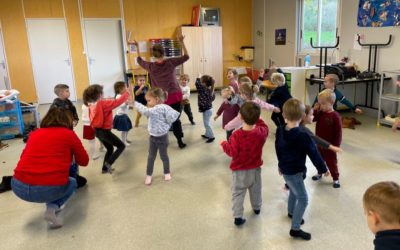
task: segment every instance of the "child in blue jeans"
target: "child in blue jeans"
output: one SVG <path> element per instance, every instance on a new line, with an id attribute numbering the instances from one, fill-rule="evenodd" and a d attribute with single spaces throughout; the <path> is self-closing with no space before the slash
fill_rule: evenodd
<path id="1" fill-rule="evenodd" d="M 199 112 L 203 113 L 203 121 L 205 129 L 205 134 L 201 135 L 204 139 L 207 139 L 205 143 L 212 143 L 215 139 L 210 123 L 211 118 L 212 114 L 212 103 L 215 99 L 214 87 L 215 81 L 212 77 L 204 74 L 201 78 L 197 78 L 195 84 L 196 88 L 198 92 L 198 100 Z"/>
<path id="2" fill-rule="evenodd" d="M 321 157 L 313 140 L 303 129 L 299 127 L 301 121 L 304 115 L 305 107 L 303 103 L 296 99 L 291 98 L 283 106 L 283 115 L 287 122 L 286 126 L 281 126 L 277 128 L 275 146 L 278 160 L 279 170 L 290 189 L 288 201 L 288 217 L 293 219 L 290 232 L 290 236 L 307 240 L 311 240 L 311 234 L 303 231 L 300 228 L 301 224 L 304 224 L 303 216 L 308 203 L 308 197 L 304 182 L 304 175 L 306 171 L 306 156 L 308 156 L 316 167 L 319 174 L 329 175 L 326 165 Z"/>

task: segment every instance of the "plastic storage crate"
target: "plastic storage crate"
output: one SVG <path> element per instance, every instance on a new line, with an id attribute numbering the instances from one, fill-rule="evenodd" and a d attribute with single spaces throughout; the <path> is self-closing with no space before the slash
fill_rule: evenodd
<path id="1" fill-rule="evenodd" d="M 3 101 L 0 102 L 0 139 L 5 140 L 14 138 L 19 135 L 22 135 L 24 130 L 24 124 L 23 122 L 21 108 L 19 100 L 16 96 L 14 98 Z"/>

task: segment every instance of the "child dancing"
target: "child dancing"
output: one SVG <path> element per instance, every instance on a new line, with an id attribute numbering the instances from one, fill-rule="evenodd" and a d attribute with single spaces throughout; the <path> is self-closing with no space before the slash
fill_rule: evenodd
<path id="1" fill-rule="evenodd" d="M 111 131 L 113 123 L 112 110 L 116 108 L 129 99 L 130 95 L 130 91 L 126 90 L 122 94 L 119 99 L 103 99 L 103 87 L 97 84 L 94 84 L 85 89 L 83 95 L 83 102 L 89 106 L 89 114 L 91 122 L 91 126 L 95 129 L 96 136 L 105 147 L 107 151 L 104 158 L 102 169 L 102 173 L 112 173 L 113 171 L 112 165 L 118 158 L 125 148 L 125 144 L 116 136 Z M 114 151 L 114 147 L 118 148 Z"/>
<path id="2" fill-rule="evenodd" d="M 147 100 L 146 102 L 145 96 L 148 90 L 148 88 L 146 85 L 146 80 L 145 76 L 141 75 L 140 75 L 136 77 L 137 84 L 138 85 L 134 87 L 135 100 L 140 103 L 146 106 L 147 104 Z M 135 123 L 135 127 L 138 127 L 140 122 L 141 115 L 138 111 L 137 113 Z"/>
<path id="3" fill-rule="evenodd" d="M 130 144 L 127 138 L 129 130 L 132 129 L 132 124 L 130 119 L 127 114 L 129 108 L 128 101 L 126 101 L 119 106 L 116 111 L 116 115 L 114 117 L 113 124 L 113 128 L 119 131 L 121 131 L 121 139 L 125 146 L 130 146 Z M 122 96 L 120 95 L 128 90 L 127 89 L 125 82 L 116 82 L 114 85 L 115 94 L 116 94 L 115 98 L 118 99 Z"/>
<path id="4" fill-rule="evenodd" d="M 222 128 L 237 116 L 240 108 L 238 104 L 231 104 L 227 101 L 232 99 L 235 98 L 235 93 L 234 89 L 230 86 L 226 88 L 224 88 L 221 92 L 221 94 L 224 100 L 221 104 L 215 116 L 214 115 L 214 120 L 217 120 L 218 118 L 222 113 Z M 226 134 L 227 139 L 228 141 L 233 132 L 233 130 L 228 130 L 227 129 Z"/>
<path id="5" fill-rule="evenodd" d="M 178 118 L 180 114 L 168 105 L 163 104 L 166 98 L 164 91 L 158 87 L 150 90 L 146 93 L 147 107 L 136 101 L 135 102 L 135 107 L 140 113 L 148 118 L 148 131 L 150 135 L 149 142 L 149 153 L 148 157 L 145 184 L 149 186 L 152 182 L 152 177 L 155 159 L 159 150 L 160 154 L 160 157 L 163 163 L 164 171 L 164 179 L 167 181 L 171 180 L 169 156 L 168 158 L 167 150 L 169 142 L 168 137 L 168 132 L 173 122 L 175 122 Z"/>
<path id="6" fill-rule="evenodd" d="M 195 123 L 193 119 L 193 115 L 191 109 L 189 98 L 190 98 L 190 87 L 188 86 L 190 79 L 188 75 L 186 74 L 184 74 L 180 76 L 179 81 L 180 87 L 182 91 L 183 96 L 182 99 L 182 107 L 184 111 L 188 117 L 191 124 L 194 125 L 195 125 Z"/>
<path id="7" fill-rule="evenodd" d="M 198 100 L 199 112 L 203 113 L 203 121 L 205 129 L 205 134 L 201 135 L 203 138 L 207 139 L 205 143 L 212 143 L 215 139 L 210 123 L 211 118 L 212 114 L 212 103 L 215 99 L 214 86 L 215 82 L 213 78 L 207 75 L 203 75 L 201 78 L 197 78 L 195 83 L 198 94 Z"/>
<path id="8" fill-rule="evenodd" d="M 240 109 L 240 116 L 244 123 L 242 129 L 236 130 L 231 136 L 229 141 L 223 141 L 221 145 L 225 153 L 232 158 L 230 166 L 233 175 L 232 190 L 232 194 L 234 223 L 237 227 L 243 224 L 247 221 L 243 218 L 243 204 L 247 189 L 249 190 L 250 200 L 254 213 L 258 215 L 260 213 L 262 202 L 262 192 L 261 167 L 263 163 L 262 158 L 262 150 L 268 135 L 268 127 L 260 117 L 261 110 L 259 106 L 252 102 L 246 102 Z M 244 148 L 247 150 L 242 150 Z"/>

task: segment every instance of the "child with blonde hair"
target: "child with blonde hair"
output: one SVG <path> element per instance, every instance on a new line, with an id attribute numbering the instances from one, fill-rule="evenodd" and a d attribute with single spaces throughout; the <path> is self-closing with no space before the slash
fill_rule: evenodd
<path id="1" fill-rule="evenodd" d="M 279 108 L 273 105 L 263 101 L 256 97 L 257 92 L 258 93 L 259 89 L 257 85 L 252 84 L 251 79 L 247 77 L 243 77 L 240 79 L 240 83 L 239 90 L 240 96 L 239 100 L 235 101 L 239 104 L 239 106 L 243 105 L 243 103 L 250 101 L 255 103 L 259 105 L 261 109 L 264 109 L 268 111 L 275 112 L 280 112 Z M 242 122 L 239 116 L 237 116 L 226 125 L 224 126 L 225 130 L 232 130 L 240 128 L 242 126 Z M 234 104 L 235 102 L 231 102 L 229 103 Z"/>
<path id="2" fill-rule="evenodd" d="M 129 130 L 132 129 L 132 124 L 130 119 L 127 114 L 128 112 L 129 107 L 129 103 L 130 102 L 126 101 L 119 106 L 116 111 L 113 122 L 113 128 L 119 131 L 121 131 L 121 139 L 125 146 L 130 146 L 130 144 L 127 139 Z M 125 82 L 116 82 L 114 85 L 115 94 L 115 98 L 118 99 L 120 98 L 122 93 L 124 93 L 127 89 Z"/>
<path id="3" fill-rule="evenodd" d="M 135 100 L 140 103 L 146 106 L 147 104 L 145 97 L 146 92 L 147 94 L 148 88 L 146 82 L 146 77 L 142 75 L 138 75 L 137 77 L 136 75 L 136 80 L 137 84 L 134 88 Z M 141 114 L 138 112 L 137 111 L 135 122 L 135 127 L 138 127 L 140 122 Z"/>
<path id="4" fill-rule="evenodd" d="M 271 94 L 269 100 L 267 101 L 280 109 L 281 109 L 286 101 L 292 97 L 287 86 L 285 76 L 281 73 L 273 73 L 271 76 L 271 83 L 276 87 Z M 277 127 L 285 125 L 285 121 L 282 114 L 282 110 L 281 112 L 274 112 L 271 114 L 271 118 Z"/>
<path id="5" fill-rule="evenodd" d="M 149 186 L 152 182 L 152 177 L 155 159 L 159 150 L 160 153 L 160 157 L 163 163 L 164 173 L 164 179 L 167 181 L 171 180 L 169 156 L 168 158 L 167 150 L 169 142 L 168 137 L 168 132 L 172 124 L 179 117 L 180 113 L 176 111 L 168 105 L 163 104 L 166 98 L 165 92 L 159 88 L 155 88 L 150 90 L 146 93 L 147 107 L 136 101 L 135 102 L 135 107 L 140 113 L 148 118 L 148 131 L 150 135 L 149 142 L 149 153 L 148 157 L 145 184 Z"/>
<path id="6" fill-rule="evenodd" d="M 319 93 L 318 98 L 318 104 L 315 105 L 314 110 L 315 112 L 314 117 L 314 121 L 316 121 L 316 130 L 315 134 L 321 138 L 325 140 L 334 146 L 339 147 L 341 143 L 342 137 L 342 121 L 340 116 L 334 109 L 334 105 L 336 98 L 334 91 L 330 89 L 326 89 Z M 325 161 L 328 167 L 333 179 L 333 188 L 340 188 L 339 176 L 339 172 L 337 164 L 337 157 L 336 152 L 320 147 L 318 147 L 319 151 L 321 155 Z M 321 174 L 317 174 L 311 178 L 315 181 L 319 180 L 323 177 Z"/>
<path id="7" fill-rule="evenodd" d="M 215 139 L 214 134 L 211 127 L 210 122 L 212 114 L 212 103 L 215 99 L 214 87 L 215 81 L 210 75 L 204 75 L 200 77 L 202 78 L 197 78 L 195 83 L 198 94 L 198 100 L 199 112 L 203 114 L 203 121 L 205 129 L 205 134 L 201 135 L 204 139 L 207 139 L 205 143 L 212 143 Z"/>
<path id="8" fill-rule="evenodd" d="M 400 243 L 400 187 L 397 183 L 389 181 L 377 183 L 369 187 L 364 194 L 363 201 L 364 210 L 367 218 L 368 227 L 375 236 L 374 244 L 376 250 L 393 249 L 399 249 Z"/>
<path id="9" fill-rule="evenodd" d="M 182 93 L 183 95 L 181 104 L 184 111 L 188 117 L 189 120 L 192 125 L 195 125 L 195 123 L 193 119 L 193 115 L 191 109 L 190 100 L 189 102 L 190 94 L 190 88 L 188 85 L 190 80 L 189 75 L 185 74 L 182 74 L 179 79 L 180 89 L 181 87 Z"/>
<path id="10" fill-rule="evenodd" d="M 232 86 L 230 86 L 221 90 L 221 96 L 222 96 L 224 100 L 221 104 L 215 116 L 214 115 L 214 120 L 217 120 L 219 116 L 221 116 L 222 113 L 222 128 L 238 115 L 239 111 L 240 108 L 238 104 L 231 104 L 227 101 L 229 100 L 233 100 L 231 99 L 236 98 L 235 92 Z M 233 130 L 227 130 L 226 133 L 227 139 L 229 142 L 229 139 L 233 132 Z"/>
<path id="11" fill-rule="evenodd" d="M 286 121 L 286 125 L 278 127 L 276 133 L 275 147 L 278 160 L 279 172 L 283 177 L 290 189 L 288 201 L 288 217 L 292 219 L 291 229 L 289 233 L 291 237 L 300 238 L 306 240 L 311 240 L 311 234 L 300 229 L 301 225 L 304 224 L 303 216 L 308 204 L 308 195 L 304 181 L 304 177 L 307 170 L 306 165 L 306 156 L 308 156 L 320 174 L 330 175 L 327 168 L 316 147 L 315 143 L 312 139 L 303 129 L 299 127 L 301 121 L 304 115 L 305 108 L 303 103 L 297 99 L 291 98 L 283 105 L 283 115 Z"/>

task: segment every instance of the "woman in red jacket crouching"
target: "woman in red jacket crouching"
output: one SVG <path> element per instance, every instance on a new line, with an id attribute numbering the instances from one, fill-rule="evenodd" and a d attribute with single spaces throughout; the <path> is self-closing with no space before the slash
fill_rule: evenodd
<path id="1" fill-rule="evenodd" d="M 77 186 L 76 179 L 69 177 L 69 170 L 74 157 L 76 163 L 81 166 L 87 166 L 89 160 L 88 155 L 79 139 L 73 130 L 73 117 L 69 111 L 59 108 L 51 108 L 41 122 L 41 128 L 34 131 L 30 134 L 29 139 L 17 165 L 14 171 L 14 176 L 12 180 L 12 191 L 20 198 L 28 202 L 46 203 L 46 210 L 44 218 L 49 224 L 51 228 L 58 228 L 62 226 L 61 220 L 55 214 L 63 209 L 65 202 L 75 193 Z"/>

